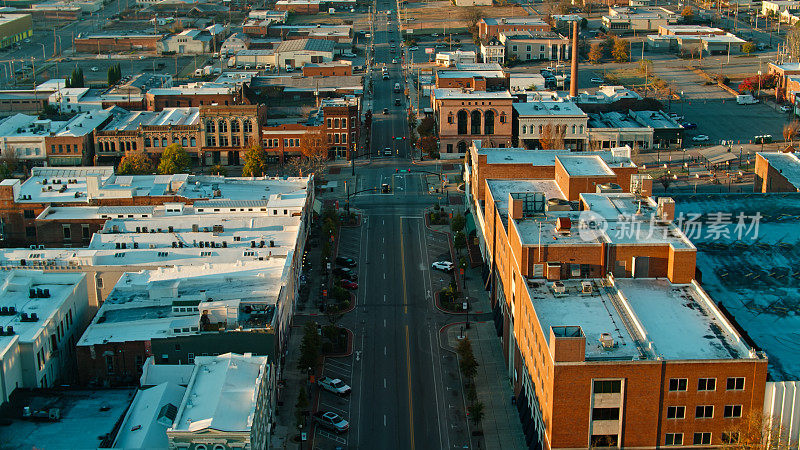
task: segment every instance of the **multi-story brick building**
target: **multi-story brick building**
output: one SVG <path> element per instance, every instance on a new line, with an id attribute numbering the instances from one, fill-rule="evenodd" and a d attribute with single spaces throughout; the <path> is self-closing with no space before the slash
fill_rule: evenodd
<path id="1" fill-rule="evenodd" d="M 163 38 L 164 35 L 148 34 L 115 35 L 109 34 L 98 34 L 84 37 L 77 37 L 73 39 L 73 44 L 75 51 L 85 53 L 98 53 L 129 51 L 135 50 L 148 51 L 157 51 L 159 41 Z"/>
<path id="2" fill-rule="evenodd" d="M 498 91 L 494 92 L 449 88 L 436 88 L 431 98 L 440 142 L 439 152 L 442 158 L 461 158 L 468 150 L 472 139 L 482 140 L 487 147 L 512 147 L 512 97 L 508 91 Z"/>
<path id="3" fill-rule="evenodd" d="M 514 17 L 512 18 L 483 18 L 477 23 L 479 36 L 482 41 L 499 37 L 500 33 L 506 32 L 541 31 L 551 31 L 551 26 L 539 18 L 525 17 Z"/>
<path id="4" fill-rule="evenodd" d="M 316 77 L 339 76 L 352 76 L 352 64 L 344 64 L 340 62 L 332 62 L 330 63 L 307 64 L 302 67 L 302 73 L 304 77 Z"/>
<path id="5" fill-rule="evenodd" d="M 531 101 L 523 103 L 517 103 L 513 104 L 514 118 L 514 135 L 520 145 L 529 148 L 542 148 L 551 147 L 557 143 L 570 150 L 583 150 L 587 148 L 588 138 L 588 115 L 584 112 L 573 102 L 566 100 L 555 101 L 544 99 L 539 101 Z"/>
<path id="6" fill-rule="evenodd" d="M 266 151 L 270 162 L 278 162 L 282 163 L 290 159 L 301 155 L 302 144 L 309 133 L 324 133 L 324 126 L 313 117 L 309 122 L 303 123 L 274 123 L 268 122 L 262 129 L 262 146 Z"/>
<path id="7" fill-rule="evenodd" d="M 358 155 L 359 151 L 358 145 L 360 136 L 361 125 L 360 116 L 360 96 L 349 96 L 342 98 L 330 98 L 321 100 L 321 107 L 324 130 L 327 140 L 329 156 L 333 158 L 344 158 L 349 159 Z"/>
<path id="8" fill-rule="evenodd" d="M 498 63 L 490 63 L 466 64 L 457 64 L 454 70 L 439 70 L 435 71 L 435 86 L 438 88 L 463 88 L 472 89 L 478 91 L 488 91 L 505 90 L 509 89 L 509 74 L 505 73 Z"/>
<path id="9" fill-rule="evenodd" d="M 225 106 L 247 104 L 251 103 L 244 91 L 244 86 L 212 85 L 203 85 L 203 83 L 194 83 L 170 88 L 158 88 L 147 91 L 144 98 L 145 108 L 149 111 L 160 111 L 165 108 L 172 107 L 197 107 L 205 105 L 220 105 Z"/>
<path id="10" fill-rule="evenodd" d="M 766 193 L 769 192 L 800 192 L 800 159 L 793 153 L 769 152 L 759 152 L 756 154 L 755 169 L 754 192 Z"/>
<path id="11" fill-rule="evenodd" d="M 221 164 L 226 165 L 241 165 L 243 154 L 249 143 L 261 143 L 261 125 L 266 119 L 266 105 L 204 105 L 199 108 L 200 116 L 199 120 L 201 151 L 203 155 L 202 160 L 204 164 L 209 165 Z"/>
<path id="12" fill-rule="evenodd" d="M 671 221 L 675 205 L 668 199 L 657 204 L 648 198 L 626 193 L 580 194 L 577 207 L 564 190 L 572 181 L 534 180 L 486 180 L 484 213 L 493 302 L 498 313 L 496 323 L 503 339 L 503 350 L 522 416 L 534 425 L 526 428 L 527 444 L 546 449 L 605 447 L 652 448 L 699 445 L 716 447 L 739 440 L 752 413 L 762 411 L 767 368 L 766 357 L 752 347 L 693 279 L 696 249 Z"/>

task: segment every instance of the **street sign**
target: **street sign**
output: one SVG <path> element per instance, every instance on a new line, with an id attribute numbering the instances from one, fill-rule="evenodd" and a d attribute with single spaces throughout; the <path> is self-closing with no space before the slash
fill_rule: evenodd
<path id="1" fill-rule="evenodd" d="M 434 52 L 434 48 L 425 48 L 425 53 L 428 54 L 433 54 Z"/>
<path id="2" fill-rule="evenodd" d="M 466 310 L 468 309 L 468 305 L 467 302 L 463 302 L 462 305 L 463 309 Z"/>

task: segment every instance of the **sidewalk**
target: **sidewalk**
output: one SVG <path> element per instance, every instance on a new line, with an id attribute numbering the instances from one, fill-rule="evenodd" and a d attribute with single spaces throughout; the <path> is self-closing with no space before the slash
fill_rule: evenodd
<path id="1" fill-rule="evenodd" d="M 281 449 L 299 449 L 299 443 L 292 442 L 292 437 L 298 434 L 294 416 L 295 406 L 299 393 L 300 386 L 304 386 L 306 382 L 306 375 L 296 368 L 300 352 L 295 350 L 299 348 L 302 337 L 302 328 L 293 327 L 291 331 L 288 346 L 290 350 L 286 357 L 282 378 L 283 386 L 278 388 L 278 401 L 283 403 L 275 407 L 275 429 L 271 437 L 270 448 Z"/>

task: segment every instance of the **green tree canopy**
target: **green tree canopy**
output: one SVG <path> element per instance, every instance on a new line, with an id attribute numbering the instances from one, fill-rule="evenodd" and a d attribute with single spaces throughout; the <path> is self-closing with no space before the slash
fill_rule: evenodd
<path id="1" fill-rule="evenodd" d="M 137 153 L 133 153 L 123 157 L 116 172 L 121 175 L 136 175 L 149 174 L 153 173 L 153 168 L 151 160 L 143 154 Z"/>
<path id="2" fill-rule="evenodd" d="M 266 153 L 262 147 L 256 143 L 252 143 L 247 149 L 244 157 L 243 176 L 252 177 L 262 176 L 266 173 L 267 163 Z"/>
<path id="3" fill-rule="evenodd" d="M 161 156 L 160 162 L 158 166 L 158 174 L 166 174 L 187 173 L 191 166 L 191 158 L 182 146 L 177 143 L 173 143 L 165 149 Z"/>

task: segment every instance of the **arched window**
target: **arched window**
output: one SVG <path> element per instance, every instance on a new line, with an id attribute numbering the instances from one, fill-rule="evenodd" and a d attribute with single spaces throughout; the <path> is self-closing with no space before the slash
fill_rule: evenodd
<path id="1" fill-rule="evenodd" d="M 159 138 L 153 138 L 153 147 L 159 147 Z"/>
<path id="2" fill-rule="evenodd" d="M 151 141 L 149 137 L 145 137 L 147 138 L 144 138 L 144 146 L 146 147 L 150 147 L 151 145 Z"/>
<path id="3" fill-rule="evenodd" d="M 525 135 L 527 132 L 527 127 L 528 126 L 524 125 L 522 127 L 522 132 L 521 134 Z"/>
<path id="4" fill-rule="evenodd" d="M 196 444 L 194 448 L 196 450 L 207 450 L 207 449 L 206 445 L 202 444 Z"/>
<path id="5" fill-rule="evenodd" d="M 191 147 L 195 147 L 196 145 L 196 138 L 192 137 L 190 139 L 190 145 Z"/>
<path id="6" fill-rule="evenodd" d="M 576 133 L 576 125 L 572 125 L 572 134 L 575 135 Z"/>
<path id="7" fill-rule="evenodd" d="M 538 132 L 540 136 L 543 132 L 543 125 L 539 125 L 539 129 Z"/>
<path id="8" fill-rule="evenodd" d="M 506 114 L 505 112 L 501 112 L 500 117 L 500 123 L 506 123 Z"/>
<path id="9" fill-rule="evenodd" d="M 460 110 L 457 114 L 457 128 L 458 134 L 467 134 L 468 124 L 468 113 L 464 110 Z"/>
<path id="10" fill-rule="evenodd" d="M 114 151 L 116 151 L 115 144 L 115 142 L 111 142 L 111 149 L 112 153 Z"/>
<path id="11" fill-rule="evenodd" d="M 470 134 L 481 134 L 481 114 L 479 110 L 473 110 L 470 115 Z"/>
<path id="12" fill-rule="evenodd" d="M 579 130 L 580 130 L 580 134 L 583 134 L 584 133 L 584 129 L 583 125 L 580 125 Z"/>
<path id="13" fill-rule="evenodd" d="M 166 147 L 168 146 L 168 142 L 166 138 L 162 138 L 161 141 L 161 143 L 162 147 Z"/>
<path id="14" fill-rule="evenodd" d="M 188 141 L 187 138 L 183 137 L 181 140 L 181 144 L 184 148 L 185 147 L 188 145 Z"/>
<path id="15" fill-rule="evenodd" d="M 467 146 L 466 142 L 462 141 L 457 144 L 457 149 L 458 153 L 466 153 L 467 147 Z"/>
<path id="16" fill-rule="evenodd" d="M 208 120 L 210 121 L 206 122 L 206 132 L 211 133 L 215 132 L 215 125 L 213 121 L 214 120 Z"/>
<path id="17" fill-rule="evenodd" d="M 137 142 L 133 141 L 135 142 L 132 142 L 132 148 L 135 152 L 137 149 Z"/>
<path id="18" fill-rule="evenodd" d="M 452 112 L 451 111 L 448 115 L 447 119 L 447 123 L 449 124 L 453 124 L 454 122 L 454 116 Z"/>
<path id="19" fill-rule="evenodd" d="M 240 132 L 240 123 L 237 119 L 233 119 L 231 122 L 231 132 L 236 132 L 236 133 Z"/>
<path id="20" fill-rule="evenodd" d="M 494 128 L 495 112 L 492 110 L 487 110 L 484 115 L 484 134 L 489 135 L 494 134 Z"/>
<path id="21" fill-rule="evenodd" d="M 218 123 L 218 129 L 220 133 L 226 133 L 227 131 L 227 122 L 223 120 L 219 120 Z"/>
<path id="22" fill-rule="evenodd" d="M 243 127 L 244 133 L 251 133 L 252 131 L 252 123 L 249 119 L 245 119 L 243 122 Z"/>

